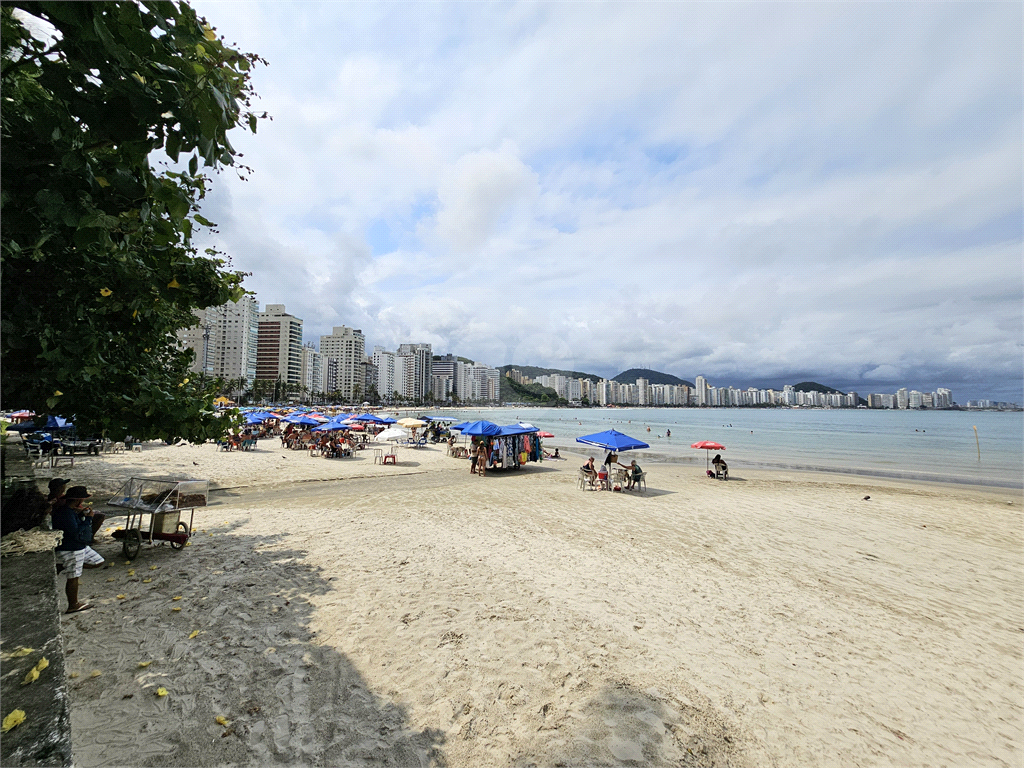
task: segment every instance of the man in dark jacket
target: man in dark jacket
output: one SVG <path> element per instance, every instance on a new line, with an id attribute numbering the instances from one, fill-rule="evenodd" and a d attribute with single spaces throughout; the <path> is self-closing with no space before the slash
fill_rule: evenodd
<path id="1" fill-rule="evenodd" d="M 85 505 L 85 500 L 91 497 L 85 486 L 74 486 L 66 491 L 61 504 L 53 509 L 52 516 L 53 529 L 63 531 L 63 537 L 55 552 L 61 560 L 67 577 L 66 592 L 69 614 L 90 609 L 92 605 L 78 601 L 79 579 L 84 568 L 100 568 L 105 560 L 89 546 L 93 535 L 93 510 Z"/>

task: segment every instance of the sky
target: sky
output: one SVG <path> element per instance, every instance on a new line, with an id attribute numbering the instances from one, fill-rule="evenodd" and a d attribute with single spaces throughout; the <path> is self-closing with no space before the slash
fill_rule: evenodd
<path id="1" fill-rule="evenodd" d="M 253 75 L 257 109 L 271 113 L 254 137 L 238 129 L 230 138 L 253 171 L 244 182 L 230 171 L 216 177 L 202 213 L 219 225 L 202 243 L 225 251 L 261 304 L 285 304 L 314 342 L 340 324 L 363 330 L 368 350 L 414 341 L 489 364 L 535 365 L 612 376 L 631 367 L 646 367 L 720 386 L 779 386 L 809 379 L 859 393 L 949 387 L 958 402 L 979 398 L 1024 402 L 1024 311 L 1021 3 L 650 2 L 646 3 L 236 2 L 218 0 L 193 4 L 230 43 L 270 61 Z"/>

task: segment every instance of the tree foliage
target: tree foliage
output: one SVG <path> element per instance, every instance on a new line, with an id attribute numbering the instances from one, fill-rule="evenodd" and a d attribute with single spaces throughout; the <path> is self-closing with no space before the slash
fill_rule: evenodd
<path id="1" fill-rule="evenodd" d="M 243 295 L 242 278 L 212 249 L 200 255 L 192 244 L 195 227 L 213 225 L 198 212 L 210 179 L 205 174 L 231 165 L 244 174 L 226 134 L 240 124 L 255 133 L 258 117 L 250 110 L 250 72 L 261 58 L 231 49 L 185 2 L 13 2 L 2 5 L 2 186 L 2 396 L 5 405 L 74 417 L 80 431 L 201 440 L 221 434 L 228 420 L 215 418 L 212 406 L 217 384 L 188 373 L 193 354 L 179 346 L 175 333 L 195 323 L 192 309 L 222 304 Z M 160 149 L 175 163 L 157 171 L 150 159 Z"/>

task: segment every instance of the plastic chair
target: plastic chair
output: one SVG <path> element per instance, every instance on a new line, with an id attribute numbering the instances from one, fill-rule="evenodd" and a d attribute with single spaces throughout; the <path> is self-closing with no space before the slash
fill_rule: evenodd
<path id="1" fill-rule="evenodd" d="M 582 490 L 592 489 L 596 489 L 595 481 L 595 477 L 581 469 L 578 472 L 578 488 Z"/>
<path id="2" fill-rule="evenodd" d="M 49 466 L 53 468 L 57 467 L 62 462 L 67 462 L 73 469 L 74 463 L 74 454 L 65 455 L 61 455 L 55 452 L 51 452 L 49 459 Z"/>
<path id="3" fill-rule="evenodd" d="M 640 488 L 642 485 L 642 490 L 645 494 L 647 488 L 646 487 L 646 482 L 647 472 L 643 471 L 637 479 L 634 485 L 634 488 Z"/>
<path id="4" fill-rule="evenodd" d="M 380 463 L 383 464 L 384 453 L 383 449 L 374 449 L 374 464 Z"/>

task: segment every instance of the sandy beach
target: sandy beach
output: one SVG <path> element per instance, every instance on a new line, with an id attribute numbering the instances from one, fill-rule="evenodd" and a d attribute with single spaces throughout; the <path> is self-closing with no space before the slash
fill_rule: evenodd
<path id="1" fill-rule="evenodd" d="M 195 510 L 196 534 L 183 551 L 147 546 L 129 566 L 107 531 L 95 545 L 110 567 L 84 574 L 81 592 L 96 608 L 63 618 L 73 704 L 73 750 L 80 765 L 443 765 L 1020 766 L 1024 757 L 1024 572 L 1021 492 L 977 487 L 913 484 L 834 475 L 749 471 L 733 466 L 730 482 L 710 481 L 691 467 L 649 464 L 646 495 L 581 491 L 576 484 L 577 457 L 477 477 L 440 447 L 400 449 L 397 467 L 374 465 L 371 451 L 343 461 L 315 458 L 264 439 L 255 452 L 217 452 L 214 446 L 146 446 L 142 453 L 82 458 L 59 474 L 89 486 L 99 502 L 131 475 L 209 478 L 212 506 Z"/>

